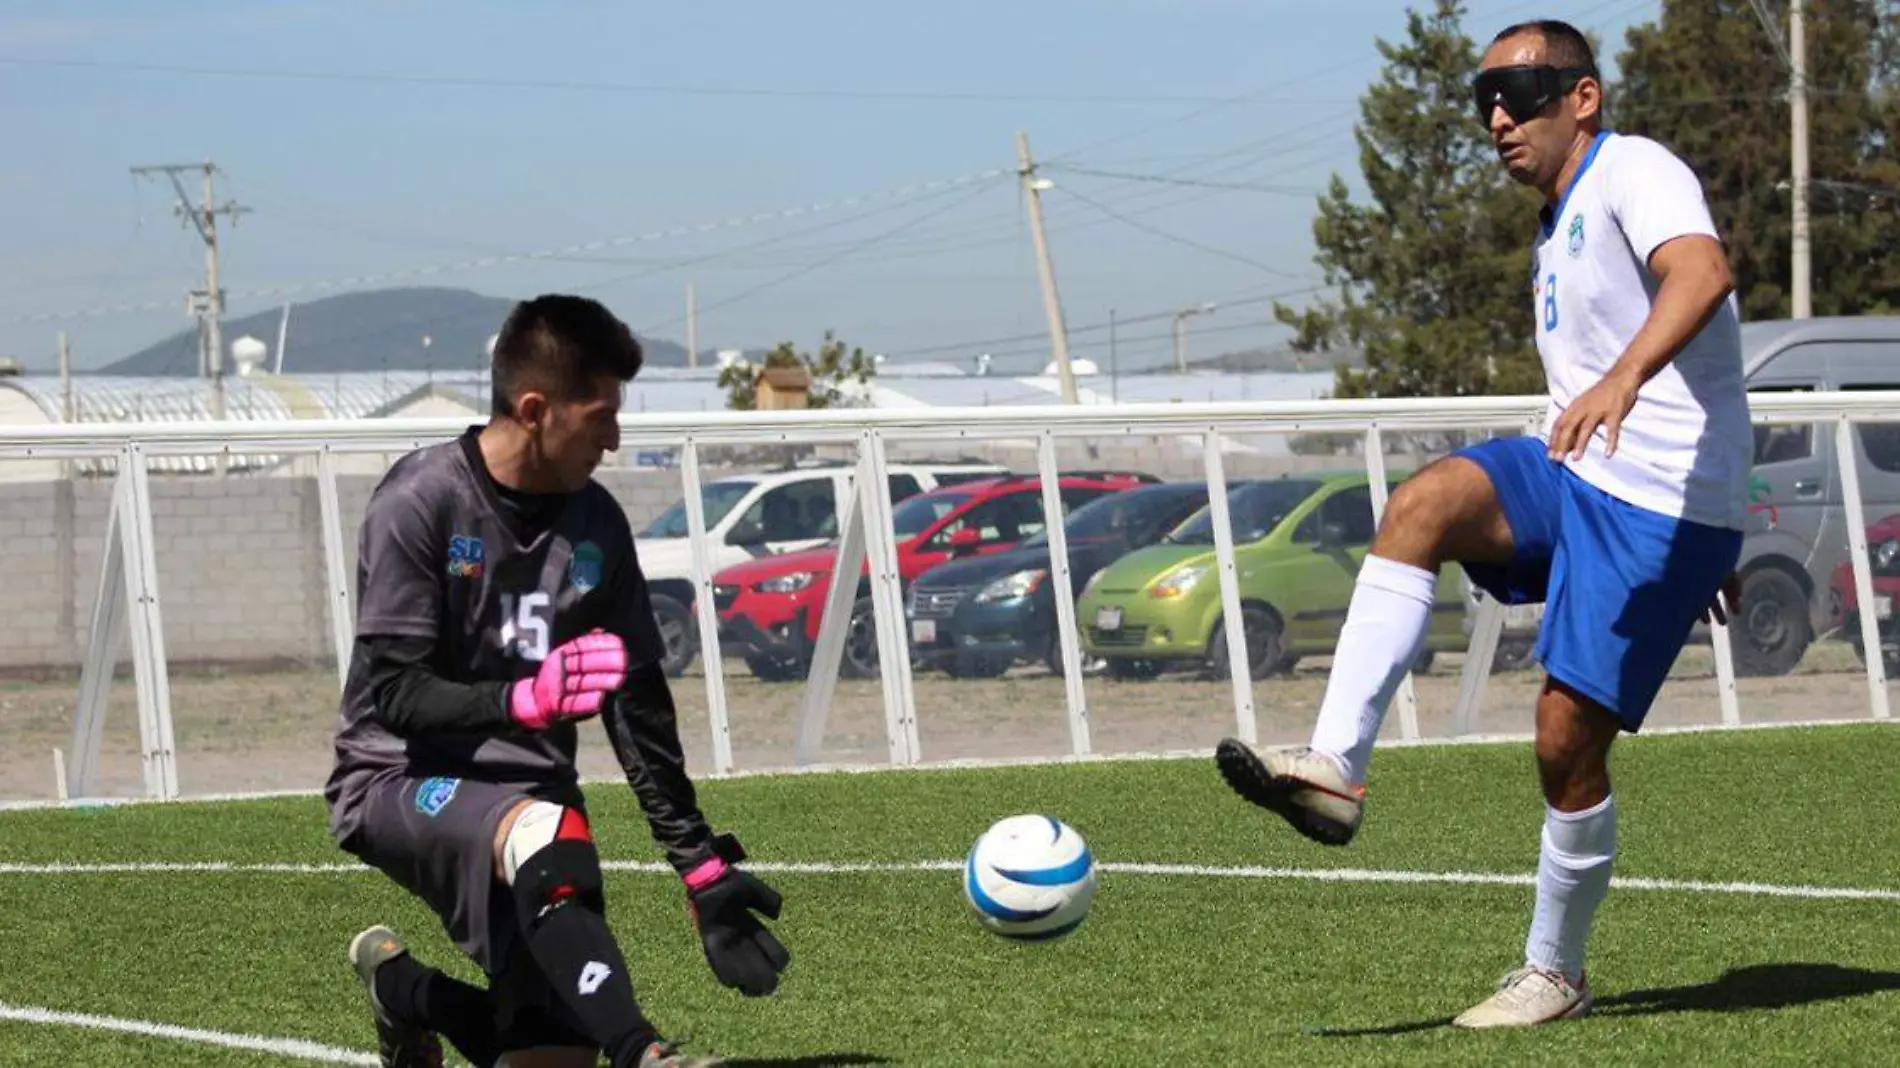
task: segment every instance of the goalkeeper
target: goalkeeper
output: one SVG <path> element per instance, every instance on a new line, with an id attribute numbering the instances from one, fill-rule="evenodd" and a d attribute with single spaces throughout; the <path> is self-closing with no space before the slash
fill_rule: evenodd
<path id="1" fill-rule="evenodd" d="M 416 450 L 399 459 L 371 497 L 361 532 L 357 632 L 325 794 L 332 832 L 342 848 L 389 876 L 436 911 L 449 937 L 488 977 L 480 990 L 417 961 L 389 928 L 371 926 L 351 942 L 349 959 L 368 989 L 385 1068 L 440 1065 L 444 1038 L 475 1065 L 593 1066 L 603 1054 L 615 1068 L 711 1065 L 668 1044 L 644 1015 L 605 915 L 601 868 L 576 770 L 577 721 L 599 717 L 658 843 L 675 870 L 717 980 L 752 997 L 772 994 L 790 955 L 753 913 L 778 918 L 780 895 L 738 866 L 744 855 L 735 838 L 710 831 L 685 770 L 669 685 L 658 665 L 662 648 L 629 525 L 616 500 L 590 477 L 605 452 L 618 448 L 620 394 L 642 365 L 641 347 L 624 324 L 594 300 L 546 295 L 513 308 L 493 347 L 493 416 L 454 441 Z"/>

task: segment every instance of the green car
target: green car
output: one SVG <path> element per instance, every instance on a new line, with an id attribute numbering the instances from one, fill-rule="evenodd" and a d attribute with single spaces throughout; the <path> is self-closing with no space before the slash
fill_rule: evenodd
<path id="1" fill-rule="evenodd" d="M 1290 669 L 1302 655 L 1331 655 L 1347 613 L 1357 571 L 1375 532 L 1368 477 L 1362 472 L 1305 476 L 1229 484 L 1228 501 L 1252 678 L 1260 679 Z M 1084 650 L 1104 660 L 1112 677 L 1151 678 L 1170 665 L 1203 665 L 1218 677 L 1229 671 L 1211 508 L 1203 508 L 1159 543 L 1124 556 L 1097 573 L 1080 596 L 1077 613 Z M 1459 567 L 1441 568 L 1432 624 L 1419 667 L 1426 668 L 1434 651 L 1464 648 L 1465 579 Z"/>

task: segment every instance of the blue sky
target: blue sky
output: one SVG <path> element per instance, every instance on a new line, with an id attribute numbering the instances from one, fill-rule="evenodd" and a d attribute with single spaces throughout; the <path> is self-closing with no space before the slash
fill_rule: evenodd
<path id="1" fill-rule="evenodd" d="M 458 286 L 507 298 L 566 289 L 600 297 L 643 333 L 682 341 L 686 283 L 698 286 L 703 347 L 813 344 L 827 327 L 871 351 L 967 360 L 988 349 L 999 371 L 1032 370 L 1047 359 L 1044 339 L 977 344 L 1045 330 L 1032 247 L 1013 175 L 972 178 L 1014 166 L 1014 132 L 1027 130 L 1037 157 L 1077 168 L 1205 183 L 1191 186 L 1050 169 L 1044 211 L 1070 329 L 1214 301 L 1244 300 L 1195 323 L 1198 354 L 1277 341 L 1265 296 L 1311 287 L 1313 198 L 1335 170 L 1354 177 L 1356 98 L 1378 71 L 1374 39 L 1403 33 L 1404 6 L 1375 0 L 1113 0 L 937 5 L 856 2 L 695 4 L 431 2 L 242 3 L 12 0 L 0 18 L 0 123 L 9 141 L 0 189 L 0 353 L 50 370 L 58 330 L 69 333 L 80 368 L 110 361 L 187 325 L 183 294 L 202 282 L 203 248 L 171 213 L 169 185 L 129 174 L 131 165 L 217 160 L 220 192 L 252 209 L 226 236 L 223 265 L 231 315 L 280 305 L 287 285 L 306 298 L 358 287 L 339 280 L 413 273 L 384 283 Z M 1601 33 L 1611 60 L 1629 23 L 1655 17 L 1657 0 L 1579 0 L 1557 5 L 1471 0 L 1465 24 L 1478 37 L 1513 19 L 1555 14 Z M 1167 354 L 1166 321 L 1125 328 L 1120 354 L 1131 366 Z M 1104 359 L 1103 332 L 1077 332 L 1077 354 Z M 607 241 L 608 247 L 523 259 L 522 255 Z M 503 263 L 419 274 L 489 256 Z"/>

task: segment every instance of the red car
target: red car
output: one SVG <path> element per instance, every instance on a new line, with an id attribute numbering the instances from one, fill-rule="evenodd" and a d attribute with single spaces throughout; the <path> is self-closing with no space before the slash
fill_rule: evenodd
<path id="1" fill-rule="evenodd" d="M 742 655 L 755 675 L 772 682 L 802 677 L 807 673 L 835 564 L 836 547 L 764 557 L 727 568 L 712 576 L 722 647 Z M 901 580 L 905 583 L 949 559 L 1006 551 L 1045 528 L 1041 478 L 1011 475 L 956 484 L 904 500 L 892 509 Z M 868 590 L 868 562 L 860 576 L 860 591 L 852 615 L 842 667 L 846 677 L 871 677 L 877 673 L 877 644 Z M 1153 475 L 1115 472 L 1076 472 L 1060 477 L 1059 490 L 1065 510 L 1072 510 L 1099 497 L 1159 481 Z"/>
<path id="2" fill-rule="evenodd" d="M 1900 515 L 1890 515 L 1870 525 L 1866 530 L 1875 612 L 1887 675 L 1892 681 L 1900 668 L 1900 621 L 1896 620 L 1894 608 L 1900 597 Z M 1857 594 L 1850 560 L 1843 559 L 1831 576 L 1829 595 L 1832 623 L 1841 628 L 1840 635 L 1852 644 L 1858 654 L 1865 658 Z"/>

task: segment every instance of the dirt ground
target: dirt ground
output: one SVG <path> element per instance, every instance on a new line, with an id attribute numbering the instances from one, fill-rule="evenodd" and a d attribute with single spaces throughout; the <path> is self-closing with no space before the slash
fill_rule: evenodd
<path id="1" fill-rule="evenodd" d="M 187 794 L 319 789 L 328 769 L 338 687 L 333 670 L 215 676 L 173 674 L 171 695 L 180 789 Z M 915 676 L 918 733 L 924 761 L 1062 756 L 1071 751 L 1063 681 L 1037 668 L 1021 668 L 1000 680 L 962 681 L 923 671 Z M 1118 682 L 1093 674 L 1084 679 L 1093 752 L 1100 754 L 1207 748 L 1236 729 L 1231 684 L 1225 680 L 1172 674 L 1147 682 Z M 0 682 L 0 801 L 57 797 L 53 749 L 69 746 L 75 682 Z M 1865 676 L 1848 646 L 1823 642 L 1790 676 L 1738 680 L 1743 722 L 1857 718 L 1871 715 Z M 739 770 L 791 767 L 803 685 L 759 683 L 738 661 L 730 661 L 726 678 L 732 751 Z M 822 758 L 825 763 L 882 764 L 889 760 L 882 687 L 878 681 L 841 682 L 827 722 Z M 1324 693 L 1328 661 L 1304 660 L 1294 674 L 1255 682 L 1252 693 L 1260 738 L 1273 743 L 1304 741 Z M 95 795 L 136 796 L 144 794 L 135 688 L 128 676 L 112 689 Z M 1721 718 L 1710 650 L 1686 650 L 1648 721 L 1653 725 L 1716 724 Z M 1492 675 L 1473 730 L 1485 733 L 1526 732 L 1540 677 L 1533 670 Z M 1419 733 L 1426 738 L 1448 736 L 1462 658 L 1441 655 L 1430 674 L 1415 676 Z M 712 770 L 706 679 L 696 671 L 674 682 L 683 740 L 694 775 Z M 614 777 L 620 773 L 600 729 L 583 729 L 582 770 L 589 776 Z M 1385 738 L 1400 737 L 1401 716 L 1396 705 L 1385 726 Z"/>

